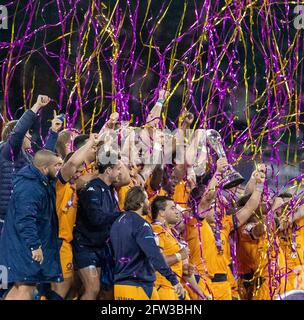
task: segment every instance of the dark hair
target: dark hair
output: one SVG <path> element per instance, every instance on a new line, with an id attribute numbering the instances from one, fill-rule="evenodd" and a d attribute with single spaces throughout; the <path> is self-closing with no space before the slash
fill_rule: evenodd
<path id="1" fill-rule="evenodd" d="M 88 140 L 90 136 L 87 134 L 83 134 L 81 135 L 77 135 L 79 136 L 75 137 L 74 142 L 74 150 L 77 150 L 83 146 L 86 142 L 86 140 Z"/>
<path id="2" fill-rule="evenodd" d="M 2 131 L 2 139 L 3 141 L 7 141 L 8 138 L 11 133 L 16 125 L 18 121 L 16 120 L 12 120 L 5 124 L 5 125 Z"/>
<path id="3" fill-rule="evenodd" d="M 167 201 L 173 201 L 170 197 L 166 196 L 157 196 L 153 201 L 151 205 L 151 209 L 152 217 L 153 220 L 156 220 L 158 216 L 160 210 L 165 210 L 167 205 Z"/>
<path id="4" fill-rule="evenodd" d="M 144 189 L 138 186 L 136 186 L 131 188 L 130 188 L 127 193 L 126 196 L 124 203 L 124 210 L 127 211 L 135 211 L 139 209 L 140 209 L 146 198 L 146 193 L 145 195 Z"/>
<path id="5" fill-rule="evenodd" d="M 237 207 L 244 207 L 250 198 L 252 194 L 251 193 L 246 195 L 245 195 L 240 198 L 237 202 Z"/>
<path id="6" fill-rule="evenodd" d="M 120 155 L 115 152 L 111 151 L 106 151 L 108 152 L 102 152 L 99 154 L 98 155 L 97 167 L 100 174 L 103 174 L 106 170 L 108 168 L 114 168 L 117 163 L 117 161 L 121 159 Z"/>
<path id="7" fill-rule="evenodd" d="M 278 197 L 283 198 L 291 198 L 294 196 L 290 193 L 288 192 L 284 192 L 280 194 L 279 193 Z"/>
<path id="8" fill-rule="evenodd" d="M 190 210 L 194 213 L 197 213 L 197 209 L 198 205 L 199 204 L 206 189 L 206 186 L 204 185 L 200 185 L 202 186 L 197 186 L 195 187 L 191 190 L 187 204 L 188 207 L 192 209 Z"/>
<path id="9" fill-rule="evenodd" d="M 64 163 L 67 163 L 73 155 L 74 153 L 75 152 L 72 152 L 68 153 L 64 159 Z"/>

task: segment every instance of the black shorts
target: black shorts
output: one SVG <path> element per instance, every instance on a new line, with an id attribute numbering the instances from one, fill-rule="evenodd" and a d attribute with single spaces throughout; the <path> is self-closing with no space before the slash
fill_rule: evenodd
<path id="1" fill-rule="evenodd" d="M 73 241 L 73 253 L 74 265 L 76 269 L 82 269 L 90 266 L 94 266 L 97 268 L 102 268 L 103 264 L 103 255 L 104 257 L 103 251 L 105 251 L 101 248 L 96 248 L 83 245 L 79 244 L 77 241 Z"/>
<path id="2" fill-rule="evenodd" d="M 96 248 L 83 245 L 79 244 L 75 239 L 72 244 L 73 246 L 73 253 L 74 265 L 75 269 L 81 269 L 86 268 L 90 266 L 94 266 L 97 268 L 101 268 L 101 277 L 100 282 L 104 288 L 108 288 L 114 285 L 114 267 L 115 269 L 114 255 L 110 244 L 107 242 L 103 248 Z"/>

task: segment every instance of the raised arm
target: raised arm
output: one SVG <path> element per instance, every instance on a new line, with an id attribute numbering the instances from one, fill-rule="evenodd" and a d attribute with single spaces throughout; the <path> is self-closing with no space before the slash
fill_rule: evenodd
<path id="1" fill-rule="evenodd" d="M 58 134 L 62 127 L 63 123 L 63 122 L 60 115 L 57 115 L 56 111 L 54 109 L 54 117 L 52 120 L 52 122 L 49 134 L 46 139 L 45 145 L 44 148 L 51 151 L 55 152 L 56 148 L 56 143 L 58 138 Z"/>
<path id="2" fill-rule="evenodd" d="M 147 118 L 146 120 L 146 124 L 149 126 L 158 128 L 157 127 L 161 120 L 161 114 L 164 102 L 168 98 L 169 94 L 169 92 L 165 90 L 161 89 L 159 93 L 159 97 L 156 103 L 149 113 Z"/>
<path id="3" fill-rule="evenodd" d="M 255 181 L 255 177 L 254 179 L 255 174 L 259 171 L 264 172 L 262 173 L 266 174 L 266 165 L 262 163 L 263 164 L 258 165 L 258 168 L 254 171 L 253 172 L 247 184 L 246 185 L 244 193 L 245 195 L 247 194 L 251 194 L 253 191 L 255 187 L 256 182 Z"/>
<path id="4" fill-rule="evenodd" d="M 23 141 L 27 132 L 32 126 L 37 118 L 37 114 L 40 109 L 48 104 L 50 100 L 48 96 L 39 95 L 37 101 L 32 108 L 24 113 L 17 123 L 4 145 L 3 150 L 3 155 L 6 159 L 11 160 L 19 154 L 22 149 Z"/>
<path id="5" fill-rule="evenodd" d="M 239 227 L 246 223 L 247 221 L 258 207 L 260 203 L 261 197 L 263 190 L 265 179 L 265 174 L 262 172 L 258 172 L 254 175 L 255 183 L 255 184 L 253 192 L 251 196 L 243 208 L 242 208 L 236 213 L 236 217 L 237 227 Z"/>
<path id="6" fill-rule="evenodd" d="M 99 136 L 103 135 L 109 130 L 115 130 L 119 124 L 118 122 L 119 120 L 119 114 L 117 112 L 113 112 L 115 113 L 112 113 L 109 119 L 104 125 L 99 132 Z"/>
<path id="7" fill-rule="evenodd" d="M 96 146 L 98 143 L 98 135 L 96 134 L 91 134 L 91 135 L 87 143 L 76 151 L 74 153 L 70 159 L 64 164 L 60 170 L 61 175 L 64 181 L 69 181 L 73 176 L 79 168 L 86 160 L 86 159 L 91 158 L 96 154 Z"/>
<path id="8" fill-rule="evenodd" d="M 205 211 L 209 209 L 212 203 L 215 198 L 217 187 L 218 189 L 218 184 L 221 179 L 223 173 L 228 165 L 228 163 L 227 159 L 223 157 L 224 158 L 219 158 L 217 161 L 216 167 L 216 171 L 210 181 L 205 192 L 204 193 L 198 207 L 198 211 L 200 212 Z"/>

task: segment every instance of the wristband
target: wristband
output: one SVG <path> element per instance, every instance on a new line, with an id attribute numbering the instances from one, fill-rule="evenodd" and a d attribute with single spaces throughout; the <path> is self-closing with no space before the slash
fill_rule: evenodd
<path id="1" fill-rule="evenodd" d="M 157 101 L 157 103 L 161 104 L 162 106 L 164 104 L 164 100 L 159 98 Z"/>
<path id="2" fill-rule="evenodd" d="M 182 259 L 182 257 L 180 253 L 176 253 L 175 255 L 178 261 L 181 261 Z"/>

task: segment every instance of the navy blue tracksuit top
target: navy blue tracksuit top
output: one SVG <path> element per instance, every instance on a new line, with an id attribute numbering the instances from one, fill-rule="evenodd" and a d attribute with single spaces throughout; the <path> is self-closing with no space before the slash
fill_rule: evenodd
<path id="1" fill-rule="evenodd" d="M 172 285 L 176 285 L 178 281 L 175 275 L 166 262 L 155 241 L 153 232 L 149 223 L 141 217 L 135 212 L 128 211 L 121 214 L 121 216 L 116 220 L 112 226 L 110 234 L 111 241 L 114 252 L 115 262 L 115 276 L 114 278 L 115 284 L 121 284 L 141 286 L 153 286 L 156 278 L 155 275 L 155 271 L 159 272 L 170 281 Z"/>

